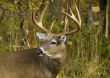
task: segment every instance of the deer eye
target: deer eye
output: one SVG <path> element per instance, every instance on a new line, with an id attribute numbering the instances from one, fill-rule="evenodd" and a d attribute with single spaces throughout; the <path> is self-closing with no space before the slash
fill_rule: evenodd
<path id="1" fill-rule="evenodd" d="M 50 43 L 52 45 L 58 44 L 56 43 L 58 42 L 54 39 L 52 39 Z"/>
<path id="2" fill-rule="evenodd" d="M 50 42 L 50 47 L 56 47 L 57 43 L 58 42 Z"/>
<path id="3" fill-rule="evenodd" d="M 56 42 L 51 42 L 52 45 L 53 43 L 53 45 L 58 43 Z"/>

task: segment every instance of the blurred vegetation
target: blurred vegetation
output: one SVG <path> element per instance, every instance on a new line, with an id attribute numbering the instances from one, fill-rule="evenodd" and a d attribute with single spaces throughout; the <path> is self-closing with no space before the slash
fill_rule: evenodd
<path id="1" fill-rule="evenodd" d="M 66 0 L 0 0 L 0 52 L 7 51 L 14 51 L 21 50 L 29 48 L 33 48 L 38 47 L 39 43 L 39 42 L 36 38 L 35 33 L 39 31 L 40 32 L 44 32 L 38 28 L 34 23 L 32 19 L 32 13 L 36 11 L 38 12 L 38 19 L 39 17 L 39 16 L 46 5 L 49 4 L 48 8 L 45 15 L 43 22 L 46 27 L 48 28 L 52 21 L 56 19 L 56 23 L 54 25 L 54 32 L 58 32 L 62 31 L 64 20 L 63 22 L 64 16 L 62 13 L 62 10 L 65 10 L 66 2 Z M 93 20 L 91 25 L 88 24 L 89 17 L 88 19 L 88 16 L 89 0 L 81 0 L 80 3 L 79 8 L 82 20 L 82 25 L 81 30 L 77 33 L 73 35 L 68 36 L 67 47 L 68 51 L 67 56 L 67 61 L 63 69 L 59 75 L 58 74 L 58 78 L 65 78 L 63 77 L 72 78 L 110 78 L 110 40 L 105 38 L 103 35 L 102 28 L 102 22 L 100 17 L 98 15 L 100 14 L 96 14 L 97 17 L 97 18 L 99 18 L 94 21 Z M 74 10 L 74 4 L 77 4 L 77 0 L 73 0 L 71 8 L 72 6 L 73 8 L 72 9 Z M 98 0 L 94 1 L 94 4 L 98 6 L 99 5 Z M 74 26 L 75 25 L 74 23 L 70 21 L 70 26 Z M 94 22 L 97 22 L 97 23 L 94 24 Z"/>

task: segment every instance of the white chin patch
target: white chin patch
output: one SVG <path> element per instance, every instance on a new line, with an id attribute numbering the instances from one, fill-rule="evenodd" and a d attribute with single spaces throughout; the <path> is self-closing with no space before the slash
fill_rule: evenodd
<path id="1" fill-rule="evenodd" d="M 48 53 L 50 52 L 44 50 L 43 47 L 40 47 L 40 48 L 43 52 L 44 53 L 38 56 L 41 56 L 46 55 L 51 58 L 55 59 L 56 58 L 61 58 L 62 56 L 59 52 L 59 54 L 52 55 Z"/>
<path id="2" fill-rule="evenodd" d="M 43 56 L 45 54 L 39 54 L 41 55 L 37 55 L 39 56 Z"/>
<path id="3" fill-rule="evenodd" d="M 61 58 L 63 56 L 61 54 L 51 55 L 47 53 L 44 55 L 46 55 L 51 58 L 54 59 Z"/>
<path id="4" fill-rule="evenodd" d="M 45 51 L 43 47 L 40 47 L 41 51 L 42 49 L 43 54 L 41 54 L 41 56 L 46 55 L 50 57 L 52 56 L 47 52 L 49 51 Z"/>
<path id="5" fill-rule="evenodd" d="M 55 54 L 57 55 L 54 55 L 50 58 L 61 58 L 63 56 L 60 54 Z"/>

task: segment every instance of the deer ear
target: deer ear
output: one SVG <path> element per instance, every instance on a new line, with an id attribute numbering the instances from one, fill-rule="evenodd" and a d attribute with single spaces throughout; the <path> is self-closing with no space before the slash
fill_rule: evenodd
<path id="1" fill-rule="evenodd" d="M 39 39 L 40 40 L 44 41 L 46 38 L 45 34 L 46 36 L 46 34 L 38 32 L 37 31 L 36 35 Z"/>
<path id="2" fill-rule="evenodd" d="M 61 37 L 61 41 L 66 42 L 67 38 L 66 35 L 62 35 Z"/>

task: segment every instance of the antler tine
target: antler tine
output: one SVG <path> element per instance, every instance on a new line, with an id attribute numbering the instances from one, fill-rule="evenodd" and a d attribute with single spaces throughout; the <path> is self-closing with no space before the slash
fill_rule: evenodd
<path id="1" fill-rule="evenodd" d="M 69 7 L 71 15 L 65 12 L 63 13 L 65 14 L 72 19 L 79 25 L 77 26 L 81 26 L 81 20 L 79 12 L 77 6 L 76 7 L 75 5 L 78 16 L 78 21 L 72 11 L 73 10 Z"/>
<path id="2" fill-rule="evenodd" d="M 77 20 L 71 9 L 70 7 L 69 9 L 71 14 L 69 14 L 65 12 L 62 12 L 65 14 L 70 18 L 75 21 L 77 25 L 77 29 L 75 29 L 71 31 L 67 32 L 67 31 L 62 33 L 56 34 L 60 36 L 60 35 L 64 34 L 66 34 L 64 35 L 74 33 L 78 31 L 80 29 L 81 25 L 81 20 L 79 12 L 77 6 L 75 5 L 78 16 L 78 18 Z M 66 26 L 66 28 L 67 28 L 67 27 Z"/>
<path id="3" fill-rule="evenodd" d="M 68 20 L 67 16 L 65 16 L 64 25 L 64 32 L 68 31 L 67 30 L 68 24 Z"/>
<path id="4" fill-rule="evenodd" d="M 43 11 L 40 17 L 40 20 L 38 22 L 35 17 L 37 17 L 35 15 L 35 11 L 33 14 L 33 19 L 36 25 L 47 33 L 50 32 L 43 26 L 42 21 L 43 17 L 47 8 L 47 6 L 46 6 Z"/>
<path id="5" fill-rule="evenodd" d="M 79 24 L 80 28 L 81 26 L 81 18 L 79 12 L 79 11 L 76 5 L 75 5 L 78 16 Z"/>
<path id="6" fill-rule="evenodd" d="M 48 31 L 52 32 L 52 29 L 55 22 L 55 20 L 54 20 L 51 25 L 50 28 L 50 30 Z"/>

